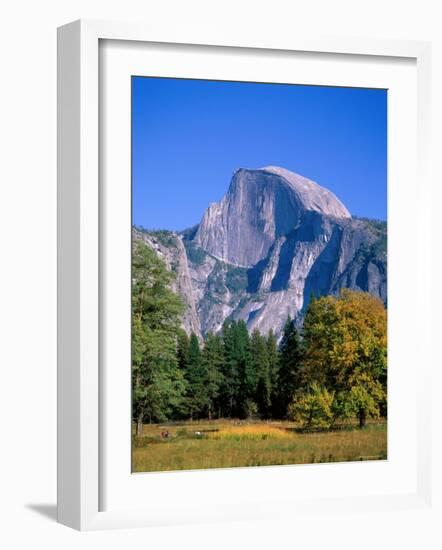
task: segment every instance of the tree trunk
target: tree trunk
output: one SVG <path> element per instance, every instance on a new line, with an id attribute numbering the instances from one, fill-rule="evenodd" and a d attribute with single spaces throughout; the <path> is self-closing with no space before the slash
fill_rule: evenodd
<path id="1" fill-rule="evenodd" d="M 360 409 L 359 414 L 359 428 L 361 429 L 365 427 L 366 423 L 366 413 L 365 409 Z"/>
<path id="2" fill-rule="evenodd" d="M 136 432 L 137 436 L 141 436 L 143 431 L 143 418 L 144 414 L 141 412 L 140 412 L 137 419 L 137 427 Z"/>

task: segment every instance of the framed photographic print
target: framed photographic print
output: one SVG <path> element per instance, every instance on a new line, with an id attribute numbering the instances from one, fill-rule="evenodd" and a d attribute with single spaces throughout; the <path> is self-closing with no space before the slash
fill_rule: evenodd
<path id="1" fill-rule="evenodd" d="M 377 89 L 145 77 L 132 76 L 132 419 L 134 426 L 131 467 L 134 472 L 387 459 L 387 89 Z M 316 181 L 329 181 L 328 189 L 287 167 L 315 176 Z M 266 160 L 278 160 L 278 165 L 265 165 Z"/>
<path id="2" fill-rule="evenodd" d="M 429 277 L 428 231 L 425 208 L 431 189 L 427 173 L 429 45 L 425 43 L 302 38 L 270 45 L 226 36 L 224 40 L 159 36 L 141 27 L 114 23 L 74 22 L 59 31 L 59 522 L 82 529 L 283 516 L 335 503 L 344 511 L 356 501 L 363 507 L 423 506 L 430 495 L 429 435 L 422 420 L 428 413 L 425 375 L 416 383 L 417 359 L 427 352 L 427 365 L 419 364 L 420 372 L 431 367 L 431 351 L 422 349 L 427 326 L 408 322 L 430 304 L 431 286 L 417 283 Z M 419 260 L 409 266 L 409 250 L 415 250 Z"/>

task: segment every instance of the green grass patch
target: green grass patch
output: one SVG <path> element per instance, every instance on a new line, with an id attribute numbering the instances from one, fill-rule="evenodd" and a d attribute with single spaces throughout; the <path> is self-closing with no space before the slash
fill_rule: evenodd
<path id="1" fill-rule="evenodd" d="M 350 423 L 346 428 L 329 432 L 309 433 L 299 433 L 292 422 L 243 422 L 222 420 L 220 421 L 206 421 L 183 424 L 157 425 L 145 425 L 142 438 L 134 438 L 132 453 L 133 472 L 163 471 L 277 465 L 376 460 L 387 459 L 387 425 L 385 421 L 371 422 L 362 430 Z M 161 437 L 161 432 L 168 431 L 168 438 Z M 136 443 L 138 439 L 143 440 L 143 444 Z"/>

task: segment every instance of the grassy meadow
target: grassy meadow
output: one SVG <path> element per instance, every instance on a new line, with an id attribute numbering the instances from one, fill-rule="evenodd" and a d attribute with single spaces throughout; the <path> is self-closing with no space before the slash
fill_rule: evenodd
<path id="1" fill-rule="evenodd" d="M 237 420 L 206 420 L 183 423 L 157 424 L 144 424 L 141 436 L 133 436 L 132 461 L 132 472 L 143 472 L 221 468 L 335 462 L 370 460 L 381 460 L 387 458 L 387 422 L 383 420 L 372 420 L 362 429 L 358 429 L 356 421 L 348 421 L 335 430 L 311 433 L 300 431 L 297 423 L 286 421 L 238 421 Z"/>
<path id="2" fill-rule="evenodd" d="M 132 323 L 132 418 L 133 426 L 132 471 L 145 472 L 352 461 L 385 459 L 387 455 L 387 314 L 383 302 L 367 293 L 345 289 L 337 296 L 311 297 L 301 328 L 288 316 L 281 334 L 262 333 L 256 328 L 250 333 L 245 319 L 226 319 L 218 333 L 188 334 L 182 327 L 183 301 L 170 287 L 175 277 L 155 251 L 141 241 L 135 241 L 133 250 Z"/>

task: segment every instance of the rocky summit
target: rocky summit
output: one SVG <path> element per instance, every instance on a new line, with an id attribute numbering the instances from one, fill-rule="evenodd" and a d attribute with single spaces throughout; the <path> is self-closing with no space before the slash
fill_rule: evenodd
<path id="1" fill-rule="evenodd" d="M 165 260 L 167 266 L 177 273 L 176 291 L 181 294 L 186 306 L 183 324 L 186 330 L 202 334 L 219 331 L 225 319 L 245 320 L 250 330 L 257 329 L 264 333 L 272 329 L 279 335 L 288 315 L 300 321 L 312 294 L 316 296 L 338 293 L 341 287 L 366 291 L 387 302 L 387 222 L 352 217 L 347 209 L 333 193 L 309 179 L 279 167 L 269 166 L 261 169 L 239 169 L 234 173 L 227 192 L 220 202 L 209 205 L 198 226 L 179 233 L 164 231 L 134 231 L 134 238 L 141 238 Z"/>
<path id="2" fill-rule="evenodd" d="M 216 258 L 234 265 L 249 268 L 267 257 L 275 241 L 288 234 L 303 223 L 305 213 L 312 213 L 346 219 L 351 217 L 344 205 L 329 191 L 308 179 L 278 167 L 268 167 L 258 170 L 239 169 L 234 174 L 228 191 L 220 203 L 212 203 L 205 213 L 195 235 L 195 242 L 204 250 Z"/>

